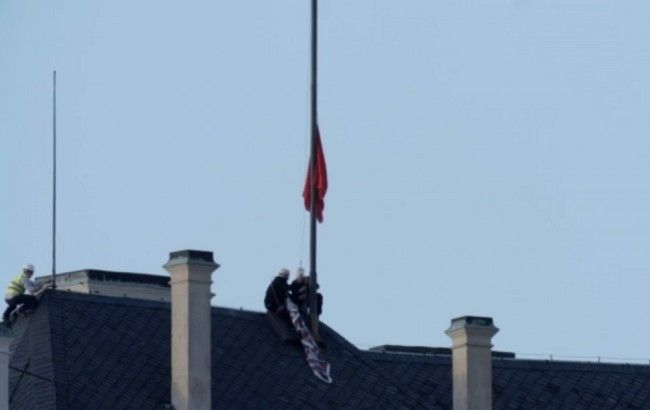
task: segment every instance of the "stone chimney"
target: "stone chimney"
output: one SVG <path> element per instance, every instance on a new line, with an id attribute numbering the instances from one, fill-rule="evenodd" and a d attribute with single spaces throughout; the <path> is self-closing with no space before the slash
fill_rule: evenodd
<path id="1" fill-rule="evenodd" d="M 0 410 L 9 409 L 9 367 L 11 355 L 10 348 L 13 338 L 13 332 L 2 325 L 0 325 Z"/>
<path id="2" fill-rule="evenodd" d="M 172 315 L 171 344 L 171 398 L 173 408 L 177 410 L 196 410 L 211 409 L 211 308 L 210 301 L 212 296 L 210 288 L 212 282 L 211 274 L 220 266 L 214 262 L 212 252 L 189 250 L 170 252 L 169 261 L 163 266 L 170 274 Z"/>
<path id="3" fill-rule="evenodd" d="M 492 357 L 491 350 L 492 346 L 491 339 L 499 330 L 493 325 L 493 319 L 488 317 L 465 316 L 452 319 L 450 328 L 445 332 L 452 340 L 453 388 L 453 410 L 487 410 L 492 409 Z"/>

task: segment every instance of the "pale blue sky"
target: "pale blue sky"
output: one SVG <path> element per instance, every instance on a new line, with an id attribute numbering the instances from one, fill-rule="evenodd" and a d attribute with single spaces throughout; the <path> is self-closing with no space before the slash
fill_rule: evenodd
<path id="1" fill-rule="evenodd" d="M 501 331 L 494 339 L 495 349 L 517 352 L 650 359 L 649 299 L 650 189 L 650 2 L 589 0 L 366 1 L 321 1 L 319 115 L 330 180 L 323 225 L 319 226 L 319 277 L 326 302 L 323 320 L 357 345 L 402 344 L 450 346 L 445 331 L 452 317 L 468 314 L 492 316 Z M 3 284 L 27 262 L 35 263 L 39 275 L 51 272 L 51 70 L 58 71 L 58 272 L 89 268 L 162 274 L 169 251 L 191 248 L 213 251 L 222 267 L 214 274 L 214 304 L 262 311 L 265 287 L 280 267 L 295 269 L 302 255 L 307 265 L 308 236 L 301 196 L 308 148 L 309 14 L 308 1 L 87 1 L 0 0 L 1 259 Z"/>

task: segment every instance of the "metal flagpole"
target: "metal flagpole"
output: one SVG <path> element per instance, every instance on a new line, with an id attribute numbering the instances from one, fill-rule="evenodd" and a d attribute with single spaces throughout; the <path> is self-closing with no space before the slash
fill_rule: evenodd
<path id="1" fill-rule="evenodd" d="M 56 267 L 56 72 L 54 69 L 53 74 L 53 194 L 52 205 L 53 203 L 52 212 L 52 282 L 52 289 L 56 289 L 56 281 L 55 277 Z"/>
<path id="2" fill-rule="evenodd" d="M 312 0 L 311 3 L 311 129 L 310 184 L 310 259 L 310 274 L 309 291 L 310 321 L 313 336 L 318 340 L 320 338 L 318 328 L 317 295 L 317 288 L 316 249 L 317 239 L 316 232 L 317 228 L 316 219 L 316 184 L 314 180 L 316 173 L 316 140 L 318 132 L 317 113 L 317 5 L 317 0 Z"/>

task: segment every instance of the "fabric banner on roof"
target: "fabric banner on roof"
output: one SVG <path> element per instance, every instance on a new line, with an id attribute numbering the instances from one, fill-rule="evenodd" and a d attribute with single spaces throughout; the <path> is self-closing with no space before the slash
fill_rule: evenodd
<path id="1" fill-rule="evenodd" d="M 287 297 L 286 304 L 291 320 L 301 340 L 301 343 L 304 349 L 307 361 L 315 376 L 328 383 L 332 383 L 332 379 L 330 375 L 330 364 L 327 362 L 321 359 L 320 349 L 311 334 L 299 312 L 297 305 L 292 302 L 290 298 Z"/>

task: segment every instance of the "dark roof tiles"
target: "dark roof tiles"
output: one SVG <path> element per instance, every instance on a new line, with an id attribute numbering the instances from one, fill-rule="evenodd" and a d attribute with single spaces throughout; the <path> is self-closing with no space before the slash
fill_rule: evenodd
<path id="1" fill-rule="evenodd" d="M 12 409 L 33 408 L 38 403 L 40 408 L 131 408 L 136 409 L 159 408 L 170 401 L 170 305 L 166 303 L 65 292 L 48 292 L 36 312 L 24 325 L 26 330 L 21 340 L 15 340 L 16 353 L 12 359 L 10 390 Z M 354 408 L 399 407 L 403 404 L 409 408 L 422 407 L 419 403 L 386 378 L 350 344 L 324 324 L 321 332 L 327 346 L 325 357 L 332 365 L 333 384 L 325 384 L 314 377 L 299 346 L 282 344 L 269 327 L 265 314 L 221 308 L 212 308 L 213 368 L 212 389 L 214 406 L 221 408 Z M 20 365 L 46 379 L 20 376 Z"/>
<path id="2" fill-rule="evenodd" d="M 650 366 L 639 365 L 507 359 L 493 358 L 493 405 L 495 409 L 522 409 L 537 408 L 570 409 L 580 408 L 593 409 L 625 409 L 629 408 L 650 409 Z M 443 356 L 366 352 L 366 356 L 377 363 L 396 384 L 412 389 L 418 394 L 420 401 L 427 403 L 435 403 L 445 408 L 451 408 L 451 356 Z"/>
<path id="3" fill-rule="evenodd" d="M 170 307 L 168 303 L 64 292 L 48 292 L 34 314 L 19 321 L 15 326 L 14 352 L 10 365 L 10 405 L 11 409 L 54 408 L 81 409 L 161 409 L 170 403 Z M 334 382 L 327 385 L 312 375 L 300 346 L 281 343 L 262 313 L 212 307 L 212 400 L 214 408 L 260 409 L 331 409 L 400 408 L 452 409 L 451 356 L 438 356 L 360 351 L 326 325 L 321 325 L 321 334 L 326 344 L 325 359 L 331 363 Z M 551 408 L 556 409 L 650 409 L 650 366 L 537 361 L 506 358 L 493 358 L 493 400 L 495 409 Z"/>

